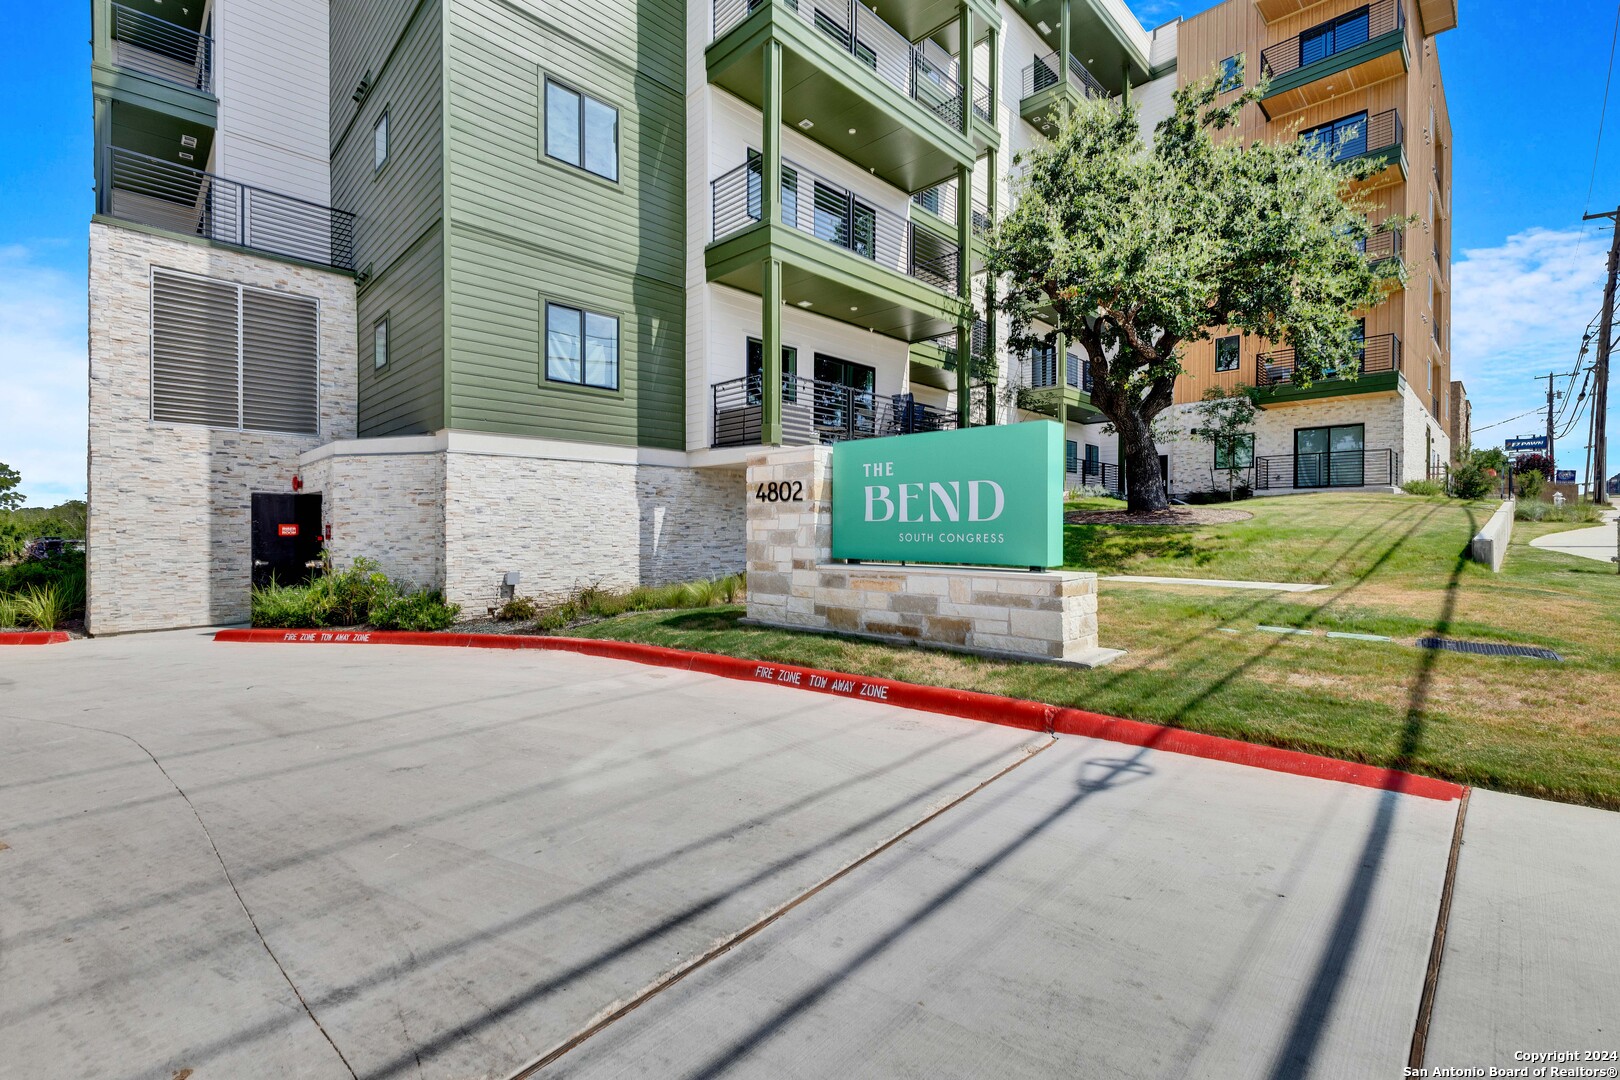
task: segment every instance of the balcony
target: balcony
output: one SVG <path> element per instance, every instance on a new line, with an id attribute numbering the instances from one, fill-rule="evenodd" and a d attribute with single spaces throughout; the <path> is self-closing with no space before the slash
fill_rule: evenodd
<path id="1" fill-rule="evenodd" d="M 956 333 L 952 331 L 912 345 L 910 349 L 910 383 L 950 391 L 956 389 Z M 983 319 L 975 321 L 971 334 L 971 352 L 974 359 L 969 381 L 976 386 L 995 382 L 999 371 L 989 339 L 988 324 Z"/>
<path id="2" fill-rule="evenodd" d="M 1358 243 L 1358 250 L 1364 255 L 1368 262 L 1375 265 L 1386 262 L 1404 263 L 1404 233 L 1393 229 L 1375 233 Z"/>
<path id="3" fill-rule="evenodd" d="M 115 146 L 107 150 L 98 202 L 101 215 L 277 256 L 353 271 L 353 215 L 296 198 L 254 187 Z"/>
<path id="4" fill-rule="evenodd" d="M 1271 120 L 1404 73 L 1410 64 L 1402 0 L 1374 0 L 1369 4 L 1332 18 L 1300 34 L 1266 48 L 1261 53 L 1261 74 L 1271 80 L 1260 106 Z"/>
<path id="5" fill-rule="evenodd" d="M 957 414 L 918 402 L 908 393 L 881 399 L 868 389 L 784 374 L 782 378 L 782 445 L 823 445 L 842 441 L 956 429 Z M 762 444 L 762 375 L 753 375 L 712 384 L 712 448 L 756 446 Z"/>
<path id="6" fill-rule="evenodd" d="M 1257 358 L 1256 386 L 1261 392 L 1261 405 L 1282 404 L 1324 397 L 1396 391 L 1399 387 L 1402 367 L 1402 343 L 1397 335 L 1387 334 L 1364 338 L 1352 371 L 1327 373 L 1306 386 L 1297 381 L 1295 349 L 1285 348 L 1274 350 Z"/>
<path id="7" fill-rule="evenodd" d="M 1398 110 L 1391 109 L 1377 114 L 1357 113 L 1301 132 L 1299 138 L 1336 164 L 1364 160 L 1374 165 L 1374 171 L 1351 186 L 1358 190 L 1371 190 L 1406 180 L 1408 171 L 1404 142 L 1404 128 Z"/>
<path id="8" fill-rule="evenodd" d="M 971 165 L 980 149 L 963 128 L 963 102 L 957 60 L 930 38 L 914 44 L 857 0 L 714 0 L 714 38 L 705 55 L 709 80 L 758 108 L 764 108 L 764 47 L 773 40 L 783 46 L 782 97 L 784 122 L 904 191 L 917 191 L 954 176 L 958 167 Z M 989 113 L 990 91 L 985 86 L 982 104 Z"/>
<path id="9" fill-rule="evenodd" d="M 1093 384 L 1088 363 L 1079 353 L 1068 352 L 1060 369 L 1055 349 L 1035 349 L 1021 359 L 1014 374 L 1018 408 L 1068 422 L 1087 423 L 1101 416 L 1091 403 L 1090 394 Z"/>
<path id="10" fill-rule="evenodd" d="M 1392 449 L 1348 449 L 1337 451 L 1266 456 L 1255 459 L 1252 489 L 1269 491 L 1317 489 L 1337 487 L 1392 487 L 1400 483 L 1400 454 Z"/>
<path id="11" fill-rule="evenodd" d="M 1066 72 L 1060 65 L 1057 52 L 1035 58 L 1022 72 L 1021 85 L 1020 116 L 1044 134 L 1050 135 L 1054 129 L 1053 118 L 1062 115 L 1085 98 L 1109 98 L 1109 92 L 1074 55 L 1069 55 Z"/>
<path id="12" fill-rule="evenodd" d="M 958 244 L 935 231 L 917 224 L 795 164 L 784 160 L 779 223 L 762 222 L 762 165 L 756 158 L 711 182 L 714 241 L 706 251 L 708 280 L 762 294 L 761 262 L 770 258 L 783 262 L 782 293 L 786 303 L 908 341 L 918 341 L 944 333 L 956 326 Z"/>
<path id="13" fill-rule="evenodd" d="M 115 2 L 109 6 L 111 63 L 116 67 L 206 94 L 212 94 L 212 41 L 210 36 Z"/>

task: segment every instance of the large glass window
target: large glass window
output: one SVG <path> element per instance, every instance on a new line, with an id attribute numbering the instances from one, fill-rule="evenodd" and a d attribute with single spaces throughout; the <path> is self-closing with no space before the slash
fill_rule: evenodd
<path id="1" fill-rule="evenodd" d="M 1065 446 L 1065 472 L 1072 474 L 1078 472 L 1079 457 L 1078 444 L 1073 440 L 1067 440 Z"/>
<path id="2" fill-rule="evenodd" d="M 545 83 L 546 154 L 550 157 L 581 168 L 609 180 L 618 181 L 618 109 L 599 100 L 547 79 Z"/>
<path id="3" fill-rule="evenodd" d="M 1363 7 L 1307 30 L 1300 37 L 1300 66 L 1304 66 L 1330 57 L 1369 40 L 1369 8 Z"/>
<path id="4" fill-rule="evenodd" d="M 1239 367 L 1241 351 L 1239 335 L 1231 335 L 1217 338 L 1215 345 L 1215 371 L 1220 372 L 1236 371 Z"/>
<path id="5" fill-rule="evenodd" d="M 1338 161 L 1361 155 L 1367 151 L 1367 112 L 1363 111 L 1302 131 L 1299 137 L 1331 160 Z"/>
<path id="6" fill-rule="evenodd" d="M 1241 56 L 1235 55 L 1221 60 L 1218 89 L 1221 93 L 1241 88 L 1243 84 L 1243 76 Z"/>
<path id="7" fill-rule="evenodd" d="M 1249 433 L 1226 439 L 1217 440 L 1214 450 L 1214 465 L 1217 470 L 1233 470 L 1251 468 L 1254 462 L 1254 435 Z"/>
<path id="8" fill-rule="evenodd" d="M 746 349 L 746 367 L 748 404 L 759 405 L 763 380 L 763 347 L 760 339 L 748 338 Z M 781 351 L 782 357 L 782 399 L 787 402 L 796 402 L 798 397 L 797 368 L 797 348 L 783 346 Z"/>
<path id="9" fill-rule="evenodd" d="M 617 389 L 619 385 L 619 320 L 615 317 L 548 302 L 546 306 L 546 378 L 550 381 L 568 383 L 604 389 Z"/>

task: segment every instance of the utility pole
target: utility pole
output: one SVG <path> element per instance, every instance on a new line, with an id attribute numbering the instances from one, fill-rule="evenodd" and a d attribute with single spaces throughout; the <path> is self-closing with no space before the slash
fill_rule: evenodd
<path id="1" fill-rule="evenodd" d="M 1608 504 L 1607 486 L 1606 419 L 1609 373 L 1617 274 L 1620 274 L 1620 207 L 1614 211 L 1585 215 L 1583 221 L 1604 218 L 1614 221 L 1613 237 L 1609 256 L 1601 316 L 1595 377 L 1596 385 L 1594 404 L 1594 444 L 1595 488 L 1593 502 L 1602 505 Z"/>
<path id="2" fill-rule="evenodd" d="M 1546 427 L 1547 455 L 1552 475 L 1547 478 L 1549 483 L 1556 482 L 1557 465 L 1554 444 L 1554 410 L 1555 394 L 1553 388 L 1553 380 L 1559 376 L 1555 374 L 1549 374 L 1536 378 L 1546 380 L 1547 384 L 1546 404 L 1547 412 Z"/>

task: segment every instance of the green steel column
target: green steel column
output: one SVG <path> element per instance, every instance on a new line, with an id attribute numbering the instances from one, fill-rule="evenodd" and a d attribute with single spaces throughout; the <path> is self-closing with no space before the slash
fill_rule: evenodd
<path id="1" fill-rule="evenodd" d="M 761 390 L 761 442 L 768 446 L 782 445 L 783 437 L 782 408 L 782 340 L 781 327 L 782 277 L 780 260 L 768 259 L 762 263 Z M 782 98 L 782 54 L 780 42 L 773 40 L 765 48 L 763 77 L 764 81 L 761 194 L 760 202 L 762 221 L 773 225 L 778 223 L 782 173 L 781 150 Z"/>
<path id="2" fill-rule="evenodd" d="M 990 93 L 990 105 L 992 122 L 999 130 L 1000 101 L 999 68 L 999 31 L 992 29 L 988 41 L 988 74 Z"/>
<path id="3" fill-rule="evenodd" d="M 958 319 L 956 338 L 956 379 L 958 426 L 963 429 L 971 425 L 972 326 L 973 322 L 972 293 L 972 216 L 972 166 L 959 166 L 957 174 L 957 189 L 956 212 L 959 247 L 957 264 L 959 297 L 962 309 Z"/>
<path id="4" fill-rule="evenodd" d="M 1059 36 L 1057 61 L 1059 70 L 1057 74 L 1061 85 L 1067 86 L 1069 78 L 1069 57 L 1071 45 L 1071 0 L 1061 0 L 1059 24 Z"/>
<path id="5" fill-rule="evenodd" d="M 986 394 L 986 423 L 992 425 L 996 423 L 996 391 L 999 384 L 999 350 L 997 344 L 997 324 L 995 306 L 995 280 L 987 271 L 984 284 L 988 358 L 993 366 Z M 992 225 L 997 219 L 998 149 L 993 146 L 986 150 L 985 159 L 987 178 L 987 214 Z M 992 53 L 991 70 L 993 79 L 996 67 L 994 50 Z"/>
<path id="6" fill-rule="evenodd" d="M 958 57 L 961 103 L 960 125 L 962 133 L 967 134 L 971 129 L 973 98 L 973 61 L 974 15 L 966 3 L 960 3 L 958 11 L 959 48 Z"/>

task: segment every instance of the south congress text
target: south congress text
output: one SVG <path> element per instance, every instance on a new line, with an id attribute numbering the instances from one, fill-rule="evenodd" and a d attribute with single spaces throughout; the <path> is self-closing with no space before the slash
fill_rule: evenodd
<path id="1" fill-rule="evenodd" d="M 1005 493 L 1000 484 L 990 480 L 931 482 L 868 483 L 864 489 L 864 520 L 871 523 L 894 522 L 906 524 L 941 523 L 986 523 L 1000 518 L 1006 507 Z M 868 479 L 892 476 L 893 463 L 864 463 L 863 468 Z"/>

